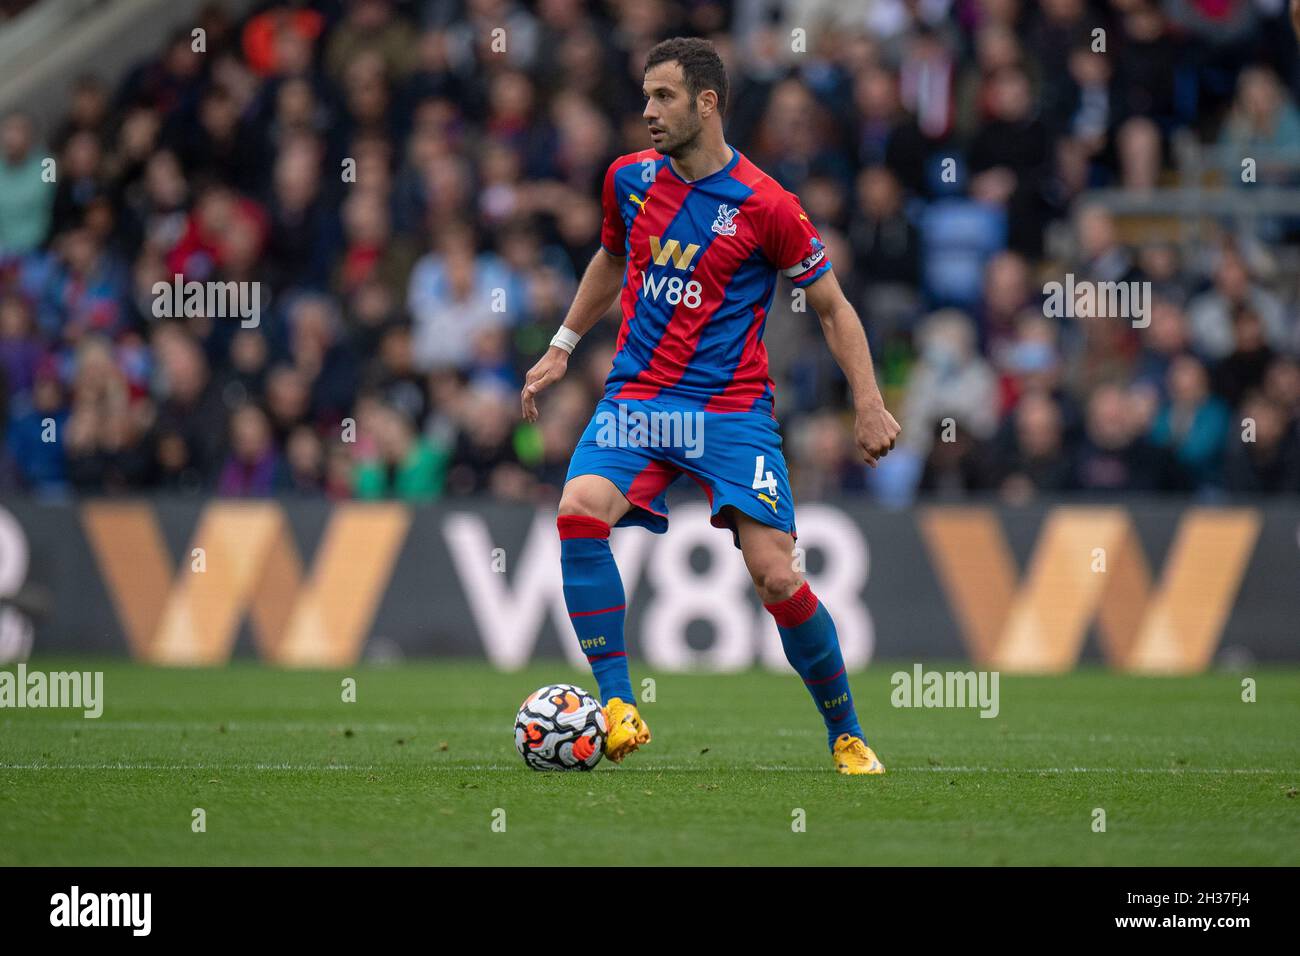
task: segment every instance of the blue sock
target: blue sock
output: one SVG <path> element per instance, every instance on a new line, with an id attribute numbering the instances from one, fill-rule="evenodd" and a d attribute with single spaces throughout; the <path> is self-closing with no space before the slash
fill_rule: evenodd
<path id="1" fill-rule="evenodd" d="M 609 543 L 610 525 L 600 519 L 584 516 L 560 515 L 557 520 L 561 543 L 561 559 L 564 595 L 572 624 L 599 686 L 600 696 L 604 703 L 615 697 L 634 704 L 624 639 L 625 595 L 620 577 Z"/>
<path id="2" fill-rule="evenodd" d="M 787 659 L 803 680 L 824 720 L 828 736 L 828 743 L 832 748 L 837 737 L 847 733 L 865 739 L 857 718 L 836 631 L 830 615 L 805 582 L 794 595 L 782 602 L 764 605 L 776 621 Z"/>

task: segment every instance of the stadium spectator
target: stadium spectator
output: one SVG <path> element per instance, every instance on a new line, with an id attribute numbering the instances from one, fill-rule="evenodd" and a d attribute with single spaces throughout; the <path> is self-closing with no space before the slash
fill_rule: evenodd
<path id="1" fill-rule="evenodd" d="M 853 447 L 838 413 L 826 411 L 804 418 L 794 433 L 796 442 L 800 445 L 796 460 L 802 462 L 798 478 L 804 500 L 818 500 L 835 497 L 848 493 L 861 493 L 865 487 L 865 466 L 854 458 Z"/>
<path id="2" fill-rule="evenodd" d="M 17 402 L 7 428 L 6 445 L 9 460 L 7 464 L 17 488 L 43 496 L 54 496 L 70 491 L 63 444 L 48 438 L 65 433 L 69 415 L 61 382 L 53 363 L 45 363 L 37 369 L 33 382 L 30 404 Z"/>
<path id="3" fill-rule="evenodd" d="M 272 191 L 267 210 L 269 222 L 265 252 L 269 263 L 273 287 L 287 290 L 302 288 L 323 289 L 329 280 L 331 268 L 341 241 L 337 233 L 337 216 L 333 207 L 333 198 L 323 191 L 319 173 L 323 148 L 313 133 L 299 133 L 285 139 L 274 163 Z"/>
<path id="4" fill-rule="evenodd" d="M 854 88 L 854 101 L 856 106 L 855 157 L 861 166 L 887 165 L 912 195 L 928 195 L 931 185 L 928 178 L 930 157 L 936 146 L 926 138 L 912 115 L 904 111 L 900 100 L 897 75 L 882 64 L 869 63 L 857 77 Z"/>
<path id="5" fill-rule="evenodd" d="M 1042 249 L 1044 227 L 1051 214 L 1046 201 L 1046 181 L 1050 172 L 1049 132 L 1035 113 L 1029 80 L 1023 70 L 1008 66 L 994 76 L 989 94 L 991 119 L 980 127 L 969 147 L 972 197 L 982 202 L 1006 208 L 1009 222 L 1008 247 L 1030 257 L 1038 256 Z"/>
<path id="6" fill-rule="evenodd" d="M 1186 317 L 1181 308 L 1171 301 L 1156 297 L 1151 305 L 1150 322 L 1140 333 L 1141 348 L 1134 370 L 1134 383 L 1152 388 L 1163 398 L 1166 393 L 1169 369 L 1175 358 L 1190 350 L 1190 340 Z"/>
<path id="7" fill-rule="evenodd" d="M 58 177 L 51 217 L 51 227 L 54 233 L 59 234 L 80 225 L 91 202 L 100 196 L 105 187 L 100 173 L 103 162 L 101 144 L 95 132 L 80 129 L 69 137 L 59 159 Z"/>
<path id="8" fill-rule="evenodd" d="M 1013 503 L 1023 503 L 1039 493 L 1058 493 L 1070 490 L 1073 477 L 1070 463 L 1066 456 L 1066 435 L 1061 410 L 1048 394 L 1032 391 L 1023 397 L 1005 425 L 1001 436 L 994 446 L 995 452 L 991 463 L 992 479 L 1003 498 Z"/>
<path id="9" fill-rule="evenodd" d="M 190 187 L 175 153 L 164 149 L 152 153 L 144 165 L 143 175 L 126 190 L 123 200 L 121 231 L 123 247 L 133 255 L 145 247 L 148 255 L 158 257 L 160 253 L 173 247 L 179 240 L 186 226 Z"/>
<path id="10" fill-rule="evenodd" d="M 943 498 L 958 498 L 985 489 L 987 465 L 984 460 L 984 446 L 974 438 L 968 430 L 959 423 L 947 424 L 935 422 L 930 451 L 924 463 L 918 487 L 919 491 L 927 496 Z"/>
<path id="11" fill-rule="evenodd" d="M 415 323 L 415 353 L 417 366 L 423 370 L 441 368 L 470 369 L 474 359 L 475 340 L 481 335 L 505 323 L 504 313 L 493 309 L 494 296 L 499 302 L 509 277 L 493 255 L 475 255 L 475 241 L 471 230 L 460 224 L 450 224 L 441 231 L 437 250 L 421 258 L 412 270 L 407 303 Z"/>
<path id="12" fill-rule="evenodd" d="M 1074 456 L 1072 486 L 1087 492 L 1149 492 L 1168 490 L 1171 484 L 1168 457 L 1163 450 L 1150 443 L 1142 433 L 1142 423 L 1131 404 L 1132 396 L 1118 383 L 1106 383 L 1097 387 L 1089 398 L 1086 410 L 1084 436 Z"/>
<path id="13" fill-rule="evenodd" d="M 295 299 L 288 309 L 287 322 L 294 367 L 300 373 L 308 391 L 308 408 L 311 421 L 322 427 L 337 427 L 353 404 L 359 377 L 358 359 L 349 348 L 343 333 L 342 318 L 335 300 L 322 294 L 306 294 Z"/>
<path id="14" fill-rule="evenodd" d="M 364 500 L 397 499 L 410 502 L 431 501 L 442 493 L 446 474 L 447 460 L 445 453 L 418 434 L 409 415 L 397 407 L 376 402 L 368 417 L 368 427 L 373 430 L 374 454 L 360 461 L 355 469 L 354 490 L 356 497 Z"/>
<path id="15" fill-rule="evenodd" d="M 1164 133 L 1169 132 L 1177 121 L 1177 106 L 1176 88 L 1179 57 L 1178 46 L 1159 3 L 1149 0 L 1139 0 L 1124 7 L 1120 24 L 1120 43 L 1114 53 L 1117 61 L 1116 80 L 1119 113 L 1124 119 L 1143 118 L 1152 121 Z"/>
<path id="16" fill-rule="evenodd" d="M 515 440 L 517 418 L 513 391 L 484 382 L 465 396 L 459 407 L 459 429 L 448 474 L 448 489 L 457 494 L 491 493 L 507 499 L 522 499 L 527 493 L 527 480 L 520 462 Z"/>
<path id="17" fill-rule="evenodd" d="M 1235 157 L 1249 157 L 1253 152 L 1262 151 L 1274 154 L 1258 157 L 1255 182 L 1276 183 L 1295 182 L 1295 172 L 1277 161 L 1275 153 L 1300 149 L 1300 114 L 1273 72 L 1265 67 L 1252 66 L 1243 70 L 1238 79 L 1236 99 L 1232 111 L 1226 119 L 1220 137 L 1221 144 L 1231 147 L 1226 172 L 1227 182 L 1240 184 L 1242 180 L 1240 160 Z"/>
<path id="18" fill-rule="evenodd" d="M 310 416 L 310 383 L 306 375 L 296 367 L 284 363 L 271 368 L 266 377 L 265 393 L 267 401 L 267 412 L 278 442 L 286 441 L 290 433 L 299 426 L 308 423 Z"/>
<path id="19" fill-rule="evenodd" d="M 1291 357 L 1280 357 L 1270 365 L 1265 375 L 1264 384 L 1264 394 L 1278 404 L 1293 422 L 1300 422 L 1300 362 Z"/>
<path id="20" fill-rule="evenodd" d="M 853 253 L 853 266 L 849 280 L 863 291 L 854 297 L 862 301 L 863 312 L 876 318 L 869 329 L 877 340 L 882 340 L 890 331 L 907 323 L 920 307 L 916 291 L 920 278 L 920 239 L 917 227 L 907 216 L 903 207 L 904 195 L 898 179 L 886 166 L 871 166 L 859 173 L 856 181 L 857 202 L 848 232 L 848 240 Z"/>
<path id="21" fill-rule="evenodd" d="M 981 346 L 984 353 L 999 362 L 1002 352 L 1012 344 L 1017 334 L 1017 324 L 1023 314 L 1034 307 L 1035 299 L 1030 282 L 1029 263 L 1015 252 L 1001 252 L 990 259 L 985 270 L 982 294 L 977 313 Z"/>
<path id="22" fill-rule="evenodd" d="M 1275 350 L 1270 347 L 1265 339 L 1263 325 L 1257 313 L 1247 306 L 1238 308 L 1233 319 L 1234 350 L 1215 367 L 1213 378 L 1215 393 L 1232 408 L 1238 406 L 1247 394 L 1261 387 L 1266 373 L 1276 356 Z"/>
<path id="23" fill-rule="evenodd" d="M 220 472 L 216 487 L 216 494 L 227 497 L 267 497 L 282 485 L 281 462 L 275 448 L 268 420 L 264 412 L 255 404 L 247 403 L 234 410 L 230 419 L 230 452 Z"/>
<path id="24" fill-rule="evenodd" d="M 98 336 L 87 336 L 77 348 L 72 402 L 63 441 L 68 479 L 78 492 L 123 492 L 147 483 L 150 467 L 147 449 L 141 445 L 143 426 L 138 407 L 131 407 L 129 386 L 106 340 Z"/>
<path id="25" fill-rule="evenodd" d="M 125 328 L 123 301 L 128 286 L 125 266 L 88 227 L 80 226 L 59 235 L 45 262 L 44 276 L 39 289 L 38 320 L 46 335 L 73 346 L 82 335 L 91 332 L 114 336 Z"/>
<path id="26" fill-rule="evenodd" d="M 1282 406 L 1262 394 L 1254 393 L 1243 406 L 1242 435 L 1230 434 L 1224 463 L 1225 485 L 1230 492 L 1248 495 L 1300 494 L 1300 434 Z"/>
<path id="27" fill-rule="evenodd" d="M 35 124 L 31 116 L 22 112 L 12 112 L 0 122 L 0 259 L 32 252 L 47 239 L 55 189 L 43 166 L 44 157 L 39 154 Z"/>
<path id="28" fill-rule="evenodd" d="M 37 373 L 45 356 L 45 347 L 35 323 L 33 311 L 29 303 L 18 292 L 0 297 L 0 370 L 7 387 L 7 398 L 22 401 L 28 398 L 36 381 Z"/>
<path id="29" fill-rule="evenodd" d="M 1058 407 L 1066 423 L 1073 428 L 1079 418 L 1074 398 L 1063 387 L 1064 362 L 1060 350 L 1059 331 L 1053 321 L 1026 309 L 1017 325 L 1016 336 L 1000 353 L 998 366 L 1000 399 L 999 411 L 1002 416 L 1015 409 L 1023 396 L 1036 393 L 1049 397 Z"/>
<path id="30" fill-rule="evenodd" d="M 226 440 L 228 411 L 214 387 L 209 365 L 198 343 L 179 325 L 171 323 L 160 328 L 154 338 L 160 381 L 158 391 L 158 426 L 161 463 L 167 484 L 191 490 L 209 488 L 216 478 Z"/>
<path id="31" fill-rule="evenodd" d="M 922 458 L 927 457 L 938 426 L 941 432 L 947 418 L 962 426 L 965 433 L 981 440 L 991 437 L 997 425 L 997 380 L 992 368 L 980 355 L 976 347 L 974 328 L 968 317 L 956 310 L 945 310 L 927 317 L 919 332 L 920 356 L 911 375 L 902 412 L 903 444 Z"/>
<path id="32" fill-rule="evenodd" d="M 1237 309 L 1247 305 L 1261 321 L 1267 342 L 1278 347 L 1286 347 L 1291 323 L 1279 298 L 1252 278 L 1248 265 L 1241 253 L 1234 248 L 1225 247 L 1220 255 L 1212 288 L 1193 299 L 1187 306 L 1193 345 L 1208 360 L 1219 360 L 1228 356 L 1234 348 L 1233 317 Z"/>
<path id="33" fill-rule="evenodd" d="M 278 493 L 312 497 L 320 496 L 325 491 L 326 465 L 326 449 L 319 435 L 312 429 L 306 426 L 298 426 L 291 433 L 285 444 L 286 450 L 284 466 L 281 470 L 279 481 L 275 489 Z"/>
<path id="34" fill-rule="evenodd" d="M 405 237 L 393 237 L 388 208 L 382 197 L 373 192 L 359 191 L 349 196 L 343 204 L 344 246 L 334 268 L 331 286 L 339 296 L 347 299 L 369 280 L 381 284 L 391 296 L 396 297 L 402 293 L 416 257 L 415 250 Z"/>
<path id="35" fill-rule="evenodd" d="M 1181 470 L 1180 483 L 1195 490 L 1202 490 L 1217 483 L 1223 446 L 1229 426 L 1229 410 L 1225 404 L 1210 392 L 1208 372 L 1198 359 L 1190 355 L 1184 355 L 1174 360 L 1169 370 L 1168 399 L 1155 418 L 1151 439 L 1157 446 L 1172 451 Z"/>

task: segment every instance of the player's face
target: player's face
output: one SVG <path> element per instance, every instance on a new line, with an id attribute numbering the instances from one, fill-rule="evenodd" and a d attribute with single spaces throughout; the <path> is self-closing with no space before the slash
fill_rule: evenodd
<path id="1" fill-rule="evenodd" d="M 677 156 L 688 150 L 699 136 L 702 124 L 694 99 L 687 89 L 680 64 L 672 61 L 655 66 L 646 72 L 642 89 L 647 99 L 643 115 L 649 127 L 653 147 L 662 155 Z"/>

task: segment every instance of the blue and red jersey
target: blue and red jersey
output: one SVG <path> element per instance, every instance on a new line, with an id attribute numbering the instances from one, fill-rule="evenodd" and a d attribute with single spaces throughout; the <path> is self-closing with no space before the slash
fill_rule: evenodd
<path id="1" fill-rule="evenodd" d="M 604 180 L 602 244 L 613 255 L 628 258 L 621 300 L 623 319 L 604 397 L 617 400 L 662 398 L 712 412 L 773 412 L 773 389 L 762 335 L 781 272 L 799 288 L 811 284 L 831 267 L 823 243 L 795 197 L 733 148 L 731 160 L 719 171 L 693 182 L 684 181 L 665 157 L 652 149 L 622 156 L 611 165 Z"/>

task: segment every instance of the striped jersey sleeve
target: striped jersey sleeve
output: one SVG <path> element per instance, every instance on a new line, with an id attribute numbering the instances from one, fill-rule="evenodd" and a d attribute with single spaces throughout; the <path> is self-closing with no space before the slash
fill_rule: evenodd
<path id="1" fill-rule="evenodd" d="M 769 261 L 798 287 L 805 287 L 820 278 L 831 266 L 824 243 L 795 195 L 781 189 L 774 198 L 768 212 L 764 251 Z"/>
<path id="2" fill-rule="evenodd" d="M 616 161 L 609 166 L 605 177 L 602 192 L 602 212 L 601 243 L 607 252 L 616 257 L 624 257 L 626 253 L 626 224 L 621 212 L 615 186 L 615 174 L 620 165 L 620 161 Z"/>

